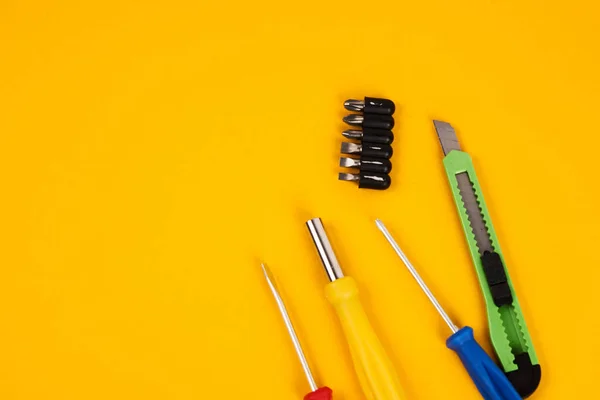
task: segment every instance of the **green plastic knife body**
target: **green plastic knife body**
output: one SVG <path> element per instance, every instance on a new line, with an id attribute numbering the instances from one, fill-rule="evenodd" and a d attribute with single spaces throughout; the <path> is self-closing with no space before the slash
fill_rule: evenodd
<path id="1" fill-rule="evenodd" d="M 541 377 L 541 369 L 514 289 L 505 265 L 504 259 L 470 156 L 461 150 L 454 130 L 450 124 L 440 121 L 433 122 L 445 155 L 443 162 L 473 262 L 485 301 L 491 341 L 505 373 L 520 394 L 524 397 L 531 395 L 538 387 Z"/>

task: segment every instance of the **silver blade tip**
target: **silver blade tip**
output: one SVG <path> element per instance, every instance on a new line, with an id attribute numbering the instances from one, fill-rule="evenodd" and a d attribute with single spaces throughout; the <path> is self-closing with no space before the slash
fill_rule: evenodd
<path id="1" fill-rule="evenodd" d="M 359 180 L 359 176 L 355 174 L 343 173 L 339 173 L 338 178 L 339 180 L 346 181 L 355 181 Z"/>
<path id="2" fill-rule="evenodd" d="M 444 155 L 446 155 L 454 150 L 461 150 L 455 131 L 451 124 L 443 121 L 437 120 L 433 120 L 434 127 L 442 148 Z"/>
<path id="3" fill-rule="evenodd" d="M 342 142 L 341 145 L 341 153 L 351 154 L 355 153 L 360 152 L 361 148 L 360 146 L 354 143 L 346 142 Z"/>
<path id="4" fill-rule="evenodd" d="M 433 123 L 436 128 L 436 129 L 441 128 L 448 128 L 446 127 L 452 128 L 451 124 L 450 124 L 447 122 L 439 120 L 433 120 Z"/>
<path id="5" fill-rule="evenodd" d="M 340 160 L 339 165 L 342 167 L 350 168 L 356 166 L 357 166 L 357 160 L 347 157 L 341 157 Z"/>

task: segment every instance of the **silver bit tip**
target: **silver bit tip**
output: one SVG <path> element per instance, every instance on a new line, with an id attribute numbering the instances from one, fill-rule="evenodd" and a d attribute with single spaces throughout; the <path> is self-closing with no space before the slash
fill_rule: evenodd
<path id="1" fill-rule="evenodd" d="M 342 132 L 342 134 L 343 136 L 349 139 L 353 139 L 360 140 L 363 136 L 363 132 L 360 130 L 346 130 Z"/>
<path id="2" fill-rule="evenodd" d="M 365 104 L 363 100 L 349 99 L 344 102 L 344 106 L 347 110 L 352 111 L 362 111 L 364 108 Z"/>
<path id="3" fill-rule="evenodd" d="M 339 180 L 346 181 L 358 181 L 359 179 L 359 175 L 355 174 L 343 173 L 339 173 L 338 178 Z"/>
<path id="4" fill-rule="evenodd" d="M 360 160 L 352 158 L 346 157 L 342 157 L 339 164 L 341 167 L 352 168 L 359 168 L 361 164 Z"/>
<path id="5" fill-rule="evenodd" d="M 261 267 L 264 275 L 268 283 L 274 285 L 274 279 L 272 274 L 270 270 L 264 263 L 261 263 Z"/>
<path id="6" fill-rule="evenodd" d="M 353 154 L 360 153 L 362 150 L 362 146 L 354 143 L 344 142 L 341 145 L 341 153 L 346 154 Z"/>
<path id="7" fill-rule="evenodd" d="M 441 145 L 444 155 L 447 155 L 451 150 L 456 150 L 460 151 L 461 149 L 454 129 L 449 123 L 437 120 L 434 120 L 433 123 Z"/>
<path id="8" fill-rule="evenodd" d="M 355 114 L 351 114 L 344 117 L 343 116 L 343 121 L 348 124 L 351 125 L 357 126 L 361 126 L 364 120 L 364 119 L 363 115 Z"/>

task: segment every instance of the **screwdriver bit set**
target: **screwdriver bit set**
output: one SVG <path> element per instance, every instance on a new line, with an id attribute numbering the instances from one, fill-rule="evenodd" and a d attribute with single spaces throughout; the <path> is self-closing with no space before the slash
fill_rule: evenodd
<path id="1" fill-rule="evenodd" d="M 357 182 L 359 188 L 386 190 L 391 184 L 390 172 L 392 168 L 391 158 L 393 154 L 392 143 L 394 139 L 393 133 L 395 105 L 391 100 L 381 98 L 365 97 L 364 100 L 349 99 L 344 102 L 345 109 L 359 113 L 350 114 L 342 118 L 344 122 L 354 128 L 346 130 L 341 134 L 346 138 L 360 142 L 343 142 L 341 146 L 341 153 L 358 157 L 340 157 L 340 167 L 355 169 L 359 173 L 339 173 L 339 180 Z"/>
<path id="2" fill-rule="evenodd" d="M 457 354 L 474 385 L 485 400 L 519 400 L 531 396 L 538 388 L 541 378 L 541 369 L 526 322 L 507 268 L 470 156 L 462 150 L 454 130 L 450 124 L 435 120 L 433 124 L 444 154 L 443 163 L 487 311 L 489 336 L 496 357 L 491 357 L 476 340 L 469 326 L 458 327 L 448 316 L 381 220 L 375 220 L 376 225 L 453 333 L 446 340 L 446 346 Z M 325 294 L 339 320 L 351 354 L 358 380 L 367 400 L 407 400 L 406 395 L 392 363 L 374 330 L 360 301 L 356 282 L 350 277 L 344 275 L 320 218 L 313 218 L 305 224 L 329 281 L 325 287 Z M 340 167 L 356 169 L 359 173 L 341 173 L 338 179 L 358 182 L 359 188 L 386 189 L 392 184 L 390 178 L 394 119 L 395 103 L 386 99 L 366 97 L 362 100 L 348 100 L 343 104 L 346 109 L 357 113 L 344 116 L 345 123 L 360 128 L 343 131 L 343 136 L 354 141 L 342 143 L 341 153 L 355 156 L 340 158 Z M 263 265 L 263 271 L 278 304 L 311 389 L 304 400 L 332 400 L 332 390 L 326 386 L 320 387 L 316 384 L 286 310 L 273 282 L 270 272 Z"/>

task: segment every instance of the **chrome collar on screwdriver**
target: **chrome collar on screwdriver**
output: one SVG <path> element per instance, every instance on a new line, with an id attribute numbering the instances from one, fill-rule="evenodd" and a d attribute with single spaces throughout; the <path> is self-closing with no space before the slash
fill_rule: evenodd
<path id="1" fill-rule="evenodd" d="M 320 218 L 313 218 L 306 223 L 310 234 L 313 240 L 320 258 L 330 281 L 334 281 L 344 277 L 340 266 L 329 241 Z"/>

